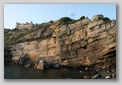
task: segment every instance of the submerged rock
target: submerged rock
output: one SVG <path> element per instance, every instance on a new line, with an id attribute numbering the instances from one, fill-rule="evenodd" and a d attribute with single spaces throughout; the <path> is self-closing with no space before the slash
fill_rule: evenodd
<path id="1" fill-rule="evenodd" d="M 81 73 L 84 71 L 79 71 Z"/>
<path id="2" fill-rule="evenodd" d="M 84 76 L 83 78 L 86 79 L 90 79 L 92 77 L 88 76 Z"/>
<path id="3" fill-rule="evenodd" d="M 110 76 L 106 76 L 105 79 L 110 79 L 112 77 Z"/>
<path id="4" fill-rule="evenodd" d="M 25 64 L 24 67 L 30 67 L 32 65 L 29 63 L 27 64 Z"/>
<path id="5" fill-rule="evenodd" d="M 45 61 L 44 62 L 44 68 L 47 69 L 52 68 L 52 64 Z"/>
<path id="6" fill-rule="evenodd" d="M 97 79 L 101 77 L 102 76 L 98 73 L 99 74 L 94 75 L 91 79 Z"/>
<path id="7" fill-rule="evenodd" d="M 54 64 L 53 68 L 60 69 L 61 67 L 61 65 L 57 63 L 58 64 Z"/>

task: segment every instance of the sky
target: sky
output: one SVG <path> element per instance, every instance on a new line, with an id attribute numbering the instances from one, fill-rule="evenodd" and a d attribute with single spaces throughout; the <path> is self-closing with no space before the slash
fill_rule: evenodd
<path id="1" fill-rule="evenodd" d="M 4 4 L 4 28 L 7 28 L 11 29 L 15 28 L 16 24 L 16 22 L 23 23 L 29 22 L 33 21 L 34 25 L 36 23 L 40 24 L 44 22 L 48 22 L 52 20 L 57 20 L 61 18 L 62 17 L 69 17 L 73 19 L 78 19 L 82 16 L 85 16 L 91 19 L 92 19 L 92 16 L 99 14 L 101 14 L 105 16 L 103 17 L 107 17 L 111 19 L 116 19 L 116 4 Z"/>

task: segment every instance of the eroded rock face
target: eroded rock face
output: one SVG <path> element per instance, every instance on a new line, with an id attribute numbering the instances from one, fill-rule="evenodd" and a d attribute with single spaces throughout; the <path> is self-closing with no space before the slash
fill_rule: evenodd
<path id="1" fill-rule="evenodd" d="M 13 46 L 14 50 L 13 51 L 13 60 L 17 59 L 19 60 L 21 55 L 24 53 L 29 55 L 31 60 L 35 61 L 39 58 L 40 58 L 48 62 L 55 63 L 59 63 L 62 65 L 73 67 L 77 67 L 83 65 L 87 65 L 87 66 L 95 64 L 99 65 L 98 66 L 97 65 L 98 69 L 100 64 L 102 66 L 109 68 L 110 65 L 115 65 L 116 63 L 116 22 L 113 20 L 106 22 L 102 21 L 104 20 L 99 20 L 99 18 L 96 19 L 98 20 L 91 21 L 88 19 L 84 19 L 80 21 L 78 21 L 72 24 L 58 25 L 58 22 L 51 24 L 53 25 L 48 25 L 45 29 L 40 31 L 40 35 L 38 31 L 38 33 L 33 41 L 27 41 L 28 38 L 26 37 L 25 41 L 18 43 Z"/>

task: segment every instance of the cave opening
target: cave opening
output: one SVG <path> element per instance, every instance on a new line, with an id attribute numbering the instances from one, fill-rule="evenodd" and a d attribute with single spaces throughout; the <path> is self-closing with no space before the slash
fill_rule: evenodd
<path id="1" fill-rule="evenodd" d="M 87 46 L 83 46 L 84 49 L 87 49 Z"/>

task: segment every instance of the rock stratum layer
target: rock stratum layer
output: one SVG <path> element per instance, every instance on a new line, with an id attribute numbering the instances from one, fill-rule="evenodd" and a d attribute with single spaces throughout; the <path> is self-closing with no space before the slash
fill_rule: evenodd
<path id="1" fill-rule="evenodd" d="M 28 54 L 33 63 L 39 58 L 46 61 L 46 62 L 53 63 L 58 63 L 64 66 L 74 67 L 75 68 L 84 65 L 86 66 L 97 65 L 103 66 L 108 68 L 111 66 L 116 65 L 116 21 L 114 20 L 110 20 L 106 21 L 103 19 L 99 19 L 99 17 L 95 16 L 98 17 L 92 20 L 86 18 L 81 20 L 78 20 L 73 23 L 67 24 L 60 24 L 62 23 L 58 20 L 51 23 L 46 23 L 45 26 L 41 29 L 36 30 L 29 33 L 16 40 L 16 43 L 12 45 L 12 52 L 11 52 L 13 57 L 12 58 L 13 61 L 19 61 L 21 57 L 25 54 Z M 16 34 L 17 32 L 12 31 L 14 32 L 7 32 L 10 34 L 16 36 Z"/>

